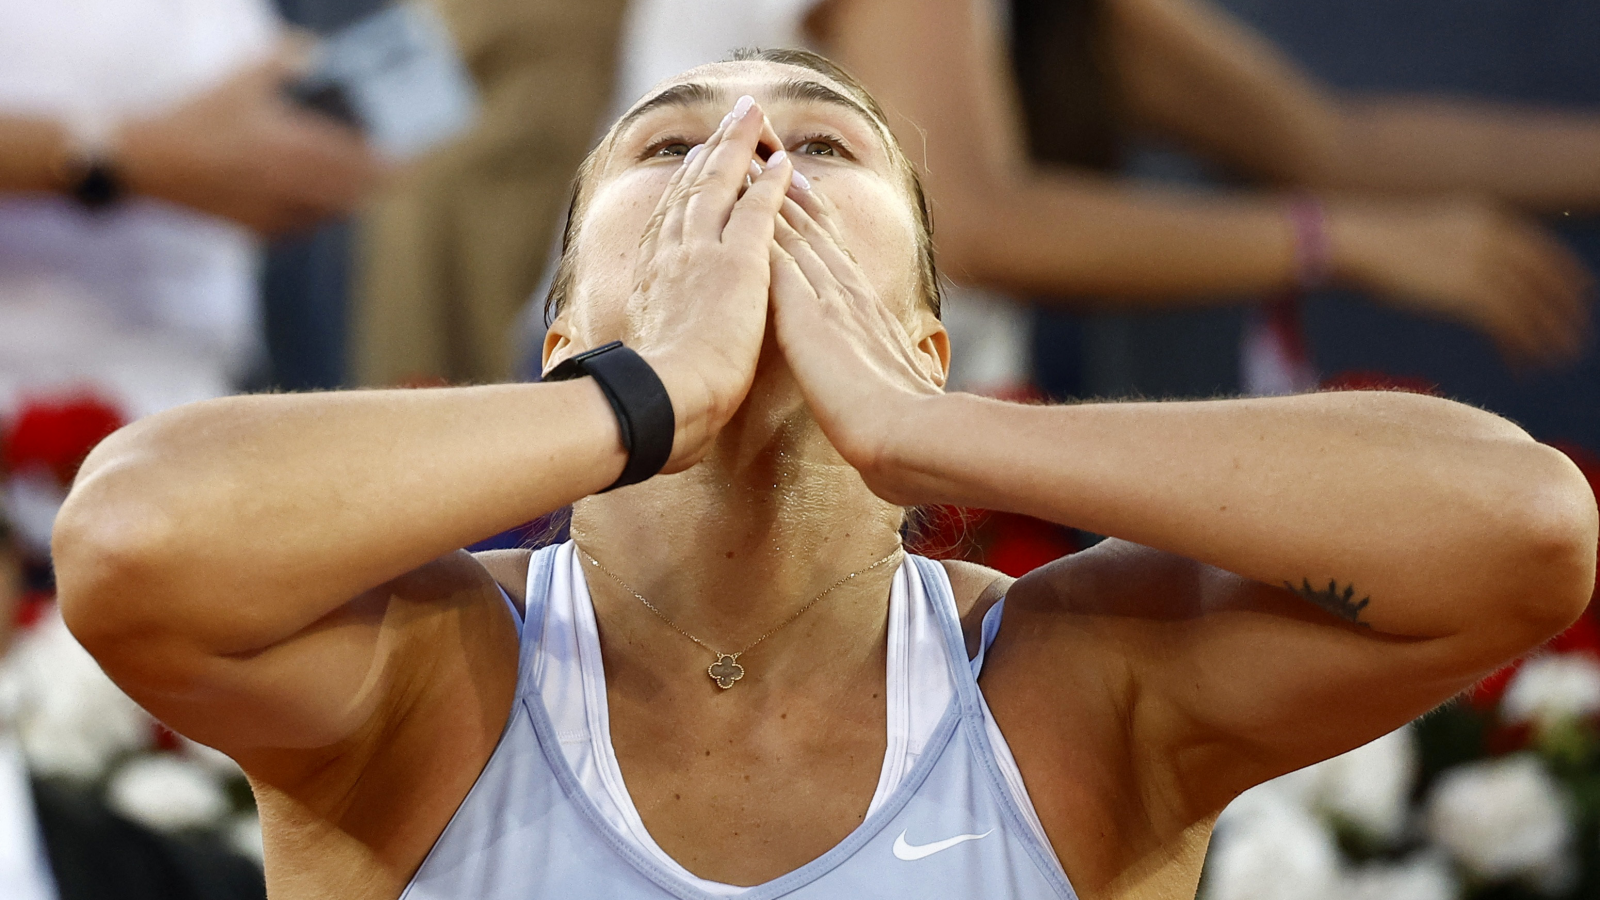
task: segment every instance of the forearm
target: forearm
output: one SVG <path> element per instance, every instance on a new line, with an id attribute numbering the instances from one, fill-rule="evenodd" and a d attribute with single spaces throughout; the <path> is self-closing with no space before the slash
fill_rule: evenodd
<path id="1" fill-rule="evenodd" d="M 625 462 L 614 416 L 592 379 L 557 384 L 237 397 L 191 405 L 143 420 L 112 437 L 91 456 L 59 516 L 54 547 L 63 605 L 93 609 L 79 619 L 120 618 L 126 631 L 148 626 L 186 629 L 220 653 L 268 646 L 307 626 L 361 593 L 472 542 L 526 521 L 607 486 Z"/>
<path id="2" fill-rule="evenodd" d="M 1119 308 L 1218 305 L 1292 286 L 1296 280 L 1295 235 L 1284 198 L 1267 195 L 1224 195 L 1035 170 L 1021 176 L 997 180 L 974 192 L 936 182 L 929 188 L 936 199 L 950 198 L 935 205 L 942 265 L 956 279 L 1019 293 L 1070 298 L 1079 303 L 1093 303 L 1089 298 L 1114 298 Z"/>
<path id="3" fill-rule="evenodd" d="M 0 192 L 35 192 L 58 191 L 63 188 L 62 167 L 68 152 L 68 134 L 62 126 L 48 119 L 14 116 L 0 116 Z"/>
<path id="4" fill-rule="evenodd" d="M 1596 526 L 1593 497 L 1571 463 L 1499 418 L 1447 401 L 1402 394 L 1338 393 L 1267 399 L 1181 403 L 1100 404 L 1064 407 L 1019 406 L 954 394 L 925 404 L 914 417 L 914 433 L 942 437 L 895 444 L 901 502 L 942 502 L 1015 511 L 1152 546 L 1273 585 L 1352 588 L 1351 605 L 1371 597 L 1358 620 L 1389 634 L 1422 637 L 1450 635 L 1485 621 L 1546 625 L 1581 610 L 1592 586 Z"/>
<path id="5" fill-rule="evenodd" d="M 1347 100 L 1342 105 L 1336 137 L 1307 171 L 1310 187 L 1385 192 L 1439 193 L 1468 192 L 1484 194 L 1538 212 L 1600 213 L 1600 115 L 1523 109 L 1488 103 L 1421 98 Z"/>

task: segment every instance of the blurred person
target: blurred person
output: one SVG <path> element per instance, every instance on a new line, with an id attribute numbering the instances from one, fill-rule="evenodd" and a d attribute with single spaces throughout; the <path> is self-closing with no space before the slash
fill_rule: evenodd
<path id="1" fill-rule="evenodd" d="M 570 194 L 572 175 L 607 120 L 626 0 L 436 0 L 478 85 L 481 98 L 480 123 L 469 135 L 427 158 L 383 188 L 357 223 L 350 321 L 350 367 L 355 383 L 369 385 L 494 382 L 510 379 L 515 368 L 517 321 L 544 275 Z"/>
<path id="2" fill-rule="evenodd" d="M 222 848 L 214 841 L 178 838 L 157 833 L 112 812 L 102 800 L 81 788 L 32 775 L 13 728 L 11 703 L 16 699 L 0 686 L 0 895 L 7 900 L 265 900 L 265 891 L 260 872 L 252 863 Z M 0 515 L 0 668 L 13 642 L 23 590 L 23 556 L 4 517 Z"/>
<path id="3" fill-rule="evenodd" d="M 357 135 L 330 120 L 294 107 L 282 94 L 294 71 L 279 22 L 259 0 L 193 3 L 176 0 L 97 0 L 68 4 L 0 0 L 0 416 L 15 405 L 20 395 L 88 383 L 113 394 L 131 416 L 230 391 L 259 348 L 256 296 L 257 236 L 298 228 L 353 206 L 373 180 L 376 164 Z"/>
<path id="4" fill-rule="evenodd" d="M 575 897 L 1041 897 L 1149 900 L 1192 894 L 1215 814 L 1244 788 L 1372 740 L 1433 707 L 1573 621 L 1592 590 L 1597 523 L 1593 497 L 1572 462 L 1498 417 L 1451 401 L 1388 391 L 1186 403 L 1015 404 L 942 390 L 949 363 L 926 202 L 882 110 L 851 76 L 819 57 L 791 50 L 693 69 L 640 97 L 583 165 L 553 298 L 543 383 L 222 398 L 146 418 L 103 441 L 86 462 L 54 534 L 65 620 L 115 680 L 173 728 L 234 755 L 250 776 L 262 809 L 268 879 L 278 900 Z M 982 567 L 907 557 L 899 541 L 907 506 L 938 502 L 1017 511 L 1117 537 L 1014 581 Z M 572 502 L 571 543 L 474 556 L 455 548 Z"/>
<path id="5" fill-rule="evenodd" d="M 830 54 L 865 80 L 890 108 L 904 139 L 926 167 L 948 271 L 956 280 L 1079 307 L 1134 309 L 1228 303 L 1331 283 L 1358 287 L 1392 306 L 1473 326 L 1493 339 L 1512 363 L 1570 361 L 1587 345 L 1591 277 L 1568 249 L 1529 214 L 1600 211 L 1600 115 L 1436 97 L 1346 96 L 1316 82 L 1259 35 L 1204 0 L 1014 0 L 1006 7 L 984 0 L 834 2 L 821 5 L 811 25 Z M 1172 142 L 1270 189 L 1205 191 L 1112 177 L 1128 138 L 1139 132 Z"/>

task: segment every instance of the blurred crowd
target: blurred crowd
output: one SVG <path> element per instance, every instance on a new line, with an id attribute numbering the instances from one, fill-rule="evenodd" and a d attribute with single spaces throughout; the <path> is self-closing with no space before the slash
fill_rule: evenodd
<path id="1" fill-rule="evenodd" d="M 167 408 L 239 391 L 459 384 L 539 377 L 548 283 L 577 167 L 607 124 L 660 80 L 745 47 L 810 46 L 859 76 L 882 103 L 923 176 L 933 212 L 954 356 L 952 387 L 1019 400 L 1184 396 L 1358 388 L 1421 390 L 1489 406 L 1600 472 L 1600 381 L 1591 324 L 1600 206 L 1600 14 L 1583 0 L 1524 0 L 1463 6 L 1432 0 L 1022 0 L 432 0 L 427 21 L 440 23 L 476 92 L 471 127 L 421 156 L 397 157 L 363 121 L 297 90 L 324 59 L 325 40 L 386 10 L 383 0 L 0 0 L 0 653 L 12 646 L 0 677 L 0 895 L 14 899 L 259 896 L 259 834 L 242 777 L 225 758 L 167 732 L 119 694 L 72 641 L 51 608 L 48 536 L 55 509 L 92 444 L 126 422 Z M 1551 649 L 1457 703 L 1369 747 L 1246 793 L 1220 820 L 1202 893 L 1212 900 L 1343 897 L 1419 900 L 1600 896 L 1600 630 L 1588 616 Z M 963 554 L 1016 574 L 1097 538 L 1016 516 L 943 509 L 924 530 L 928 552 Z"/>

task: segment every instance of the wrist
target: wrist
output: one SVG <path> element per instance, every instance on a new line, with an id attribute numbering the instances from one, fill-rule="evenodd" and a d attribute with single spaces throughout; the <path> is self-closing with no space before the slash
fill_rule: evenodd
<path id="1" fill-rule="evenodd" d="M 1325 210 L 1325 222 L 1328 244 L 1329 274 L 1330 280 L 1353 286 L 1370 286 L 1375 280 L 1375 271 L 1373 242 L 1377 229 L 1374 211 L 1359 204 L 1346 202 L 1326 205 Z"/>
<path id="2" fill-rule="evenodd" d="M 600 388 L 613 413 L 627 460 L 620 476 L 604 490 L 608 491 L 645 481 L 661 472 L 669 460 L 676 435 L 676 423 L 670 396 L 655 369 L 636 352 L 618 340 L 567 358 L 546 372 L 544 380 L 557 383 L 586 377 Z"/>
<path id="3" fill-rule="evenodd" d="M 908 398 L 897 405 L 892 413 L 882 417 L 882 427 L 874 447 L 854 464 L 874 493 L 882 499 L 903 506 L 910 506 L 944 502 L 950 491 L 946 461 L 950 442 L 937 436 L 954 434 L 953 429 L 960 429 L 964 420 L 963 407 L 973 401 L 983 402 L 981 398 L 968 394 L 942 392 Z"/>
<path id="4" fill-rule="evenodd" d="M 117 130 L 103 118 L 82 117 L 62 123 L 52 167 L 56 189 L 76 201 L 81 207 L 90 211 L 100 211 L 116 205 L 127 194 L 127 183 L 124 175 Z"/>
<path id="5" fill-rule="evenodd" d="M 705 381 L 703 374 L 695 367 L 681 367 L 659 359 L 656 354 L 644 353 L 644 357 L 657 372 L 671 400 L 675 427 L 672 451 L 663 472 L 669 474 L 687 469 L 705 456 L 718 432 L 732 415 L 733 410 L 722 411 L 714 400 L 716 394 Z"/>
<path id="6" fill-rule="evenodd" d="M 1312 195 L 1302 194 L 1291 199 L 1286 212 L 1294 234 L 1294 276 L 1295 288 L 1302 293 L 1318 289 L 1326 285 L 1332 275 L 1334 265 L 1332 239 L 1326 207 L 1321 200 Z"/>

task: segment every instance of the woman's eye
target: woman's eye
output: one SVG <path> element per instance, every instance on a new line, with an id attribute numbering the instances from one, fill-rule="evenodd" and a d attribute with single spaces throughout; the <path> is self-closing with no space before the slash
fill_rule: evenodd
<path id="1" fill-rule="evenodd" d="M 680 141 L 675 141 L 658 146 L 652 155 L 657 158 L 680 157 L 685 156 L 691 147 L 688 143 Z"/>
<path id="2" fill-rule="evenodd" d="M 800 155 L 815 156 L 833 156 L 838 154 L 832 142 L 817 139 L 805 142 L 799 149 Z"/>

